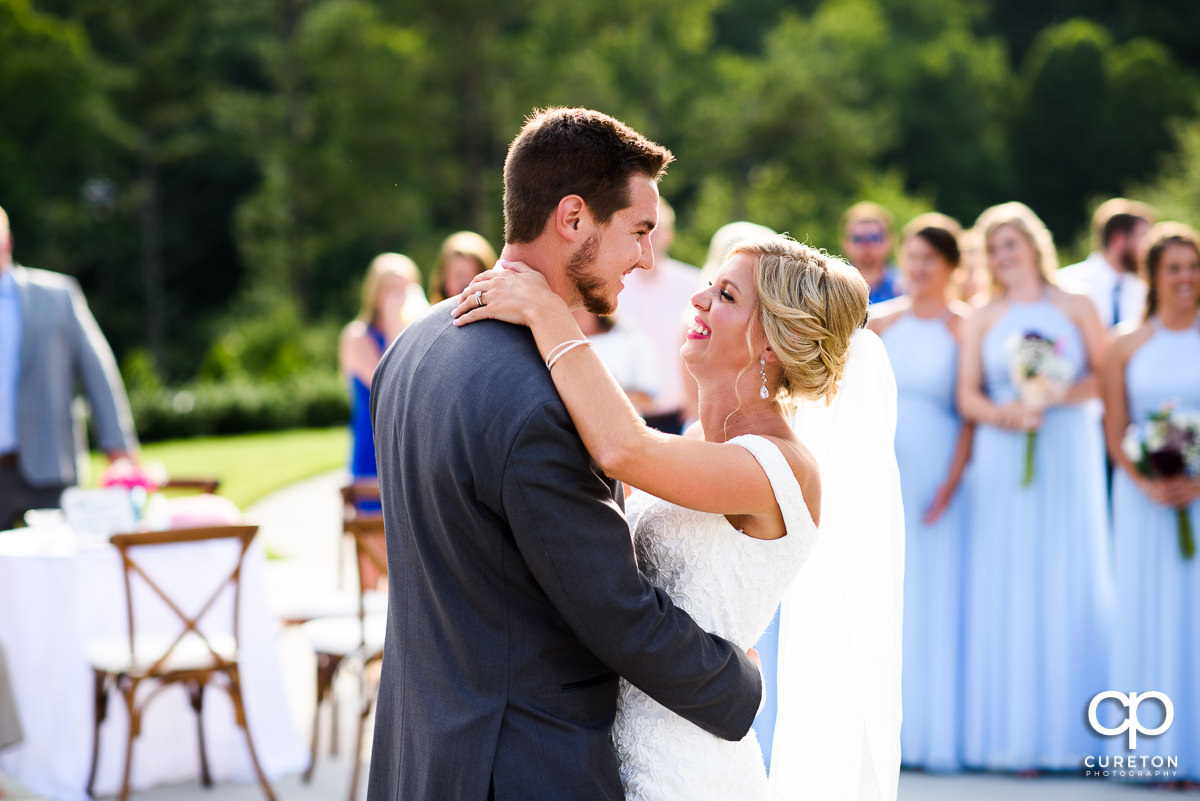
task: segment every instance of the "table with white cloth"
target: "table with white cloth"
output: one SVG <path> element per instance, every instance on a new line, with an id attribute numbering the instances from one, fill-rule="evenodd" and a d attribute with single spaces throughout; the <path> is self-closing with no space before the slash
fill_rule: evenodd
<path id="1" fill-rule="evenodd" d="M 125 590 L 119 552 L 107 542 L 81 541 L 65 531 L 24 530 L 0 533 L 0 639 L 5 651 L 23 737 L 22 743 L 0 753 L 0 771 L 13 776 L 33 791 L 61 801 L 84 801 L 91 756 L 94 724 L 93 675 L 85 655 L 86 644 L 94 639 L 127 637 Z M 278 623 L 269 610 L 262 577 L 264 554 L 256 542 L 250 548 L 243 567 L 239 658 L 246 715 L 261 764 L 269 779 L 304 769 L 307 756 L 289 710 L 277 648 Z M 184 686 L 173 685 L 154 698 L 144 713 L 142 733 L 134 742 L 131 788 L 137 790 L 160 784 L 194 781 L 200 776 L 196 721 Z M 143 552 L 138 559 L 160 583 L 187 604 L 203 604 L 217 584 L 213 577 L 230 571 L 226 541 L 177 544 Z M 205 692 L 203 733 L 213 781 L 251 782 L 255 780 L 244 735 L 236 724 L 229 695 L 215 683 Z M 102 727 L 95 791 L 99 795 L 112 795 L 119 789 L 129 722 L 120 693 L 112 692 Z M 147 606 L 149 621 L 134 613 L 138 634 L 164 624 L 170 613 Z M 208 614 L 231 619 L 229 593 Z M 135 603 L 141 600 L 135 583 Z"/>

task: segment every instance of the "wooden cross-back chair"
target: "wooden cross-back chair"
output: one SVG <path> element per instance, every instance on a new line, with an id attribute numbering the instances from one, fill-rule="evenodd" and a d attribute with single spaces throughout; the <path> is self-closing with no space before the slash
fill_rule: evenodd
<path id="1" fill-rule="evenodd" d="M 360 761 L 366 723 L 374 705 L 376 688 L 370 674 L 382 659 L 386 613 L 378 610 L 370 597 L 388 576 L 385 528 L 381 512 L 362 511 L 362 501 L 377 501 L 379 497 L 378 483 L 372 480 L 357 482 L 342 489 L 344 504 L 343 533 L 353 541 L 358 578 L 358 598 L 357 615 L 320 618 L 303 625 L 311 640 L 317 659 L 317 696 L 313 720 L 310 762 L 304 774 L 304 781 L 310 781 L 314 770 L 318 746 L 320 708 L 330 698 L 335 679 L 342 666 L 349 660 L 358 667 L 361 698 L 351 772 L 349 796 L 352 801 L 356 797 L 361 765 Z M 336 710 L 332 727 L 336 733 Z M 336 734 L 333 741 L 336 749 Z"/>
<path id="2" fill-rule="evenodd" d="M 197 718 L 201 779 L 206 788 L 212 785 L 205 748 L 202 711 L 205 686 L 220 678 L 232 701 L 236 723 L 244 731 L 253 768 L 268 800 L 275 801 L 274 793 L 261 768 L 246 720 L 238 660 L 238 627 L 244 559 L 258 526 L 232 525 L 113 535 L 110 540 L 120 553 L 124 580 L 128 634 L 125 642 L 107 641 L 92 644 L 87 651 L 94 675 L 95 728 L 87 791 L 92 796 L 98 759 L 100 728 L 106 716 L 108 694 L 114 689 L 119 690 L 128 711 L 129 727 L 119 799 L 125 801 L 129 795 L 133 745 L 140 732 L 142 717 L 147 705 L 166 687 L 177 683 L 187 688 Z M 222 575 L 197 611 L 187 613 L 168 587 L 163 587 L 139 559 L 143 551 L 163 546 L 218 540 L 234 540 L 237 550 L 233 566 Z M 154 635 L 140 636 L 136 627 L 134 592 L 135 579 L 178 619 L 181 630 L 173 638 Z M 206 634 L 199 624 L 225 593 L 232 593 L 230 634 Z M 138 698 L 138 689 L 145 684 L 153 685 L 143 698 Z"/>
<path id="3" fill-rule="evenodd" d="M 220 484 L 220 479 L 215 477 L 181 477 L 177 478 L 169 478 L 160 489 L 167 490 L 194 490 L 200 493 L 215 494 Z"/>

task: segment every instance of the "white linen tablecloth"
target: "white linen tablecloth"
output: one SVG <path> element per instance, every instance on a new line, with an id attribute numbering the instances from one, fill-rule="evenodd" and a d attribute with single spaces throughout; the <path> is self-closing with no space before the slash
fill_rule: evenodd
<path id="1" fill-rule="evenodd" d="M 85 801 L 93 731 L 92 673 L 84 654 L 85 643 L 96 638 L 126 637 L 125 593 L 118 551 L 108 543 L 77 548 L 69 532 L 30 529 L 0 534 L 0 642 L 4 646 L 24 740 L 0 753 L 0 771 L 12 775 L 35 792 L 60 801 Z M 247 554 L 243 570 L 240 624 L 240 663 L 246 713 L 262 768 L 271 779 L 304 769 L 308 757 L 289 712 L 277 647 L 278 623 L 269 610 L 262 578 L 263 552 L 256 542 Z M 174 686 L 154 698 L 143 716 L 143 729 L 134 746 L 131 786 L 135 791 L 160 784 L 198 780 L 199 762 L 195 717 L 183 687 Z M 214 589 L 218 574 L 232 569 L 231 542 L 178 544 L 158 549 L 153 558 L 142 558 L 153 578 L 180 600 L 184 611 L 194 613 Z M 214 781 L 251 782 L 255 780 L 244 737 L 235 722 L 229 696 L 216 681 L 205 691 L 204 726 L 209 767 Z M 112 795 L 119 790 L 128 725 L 123 698 L 110 692 L 107 717 L 102 726 L 96 795 Z M 176 632 L 181 627 L 165 608 L 152 602 L 135 621 L 139 636 L 170 622 Z M 230 592 L 202 622 L 202 628 L 228 627 Z M 135 602 L 142 601 L 135 579 Z"/>

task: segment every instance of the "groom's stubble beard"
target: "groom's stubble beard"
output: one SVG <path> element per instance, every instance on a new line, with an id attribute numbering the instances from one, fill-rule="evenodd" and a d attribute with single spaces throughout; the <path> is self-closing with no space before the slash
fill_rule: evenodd
<path id="1" fill-rule="evenodd" d="M 583 302 L 583 306 L 587 311 L 597 315 L 609 315 L 615 310 L 615 306 L 606 294 L 604 280 L 592 269 L 596 261 L 599 250 L 599 233 L 595 232 L 571 255 L 566 267 L 568 277 L 573 283 Z"/>

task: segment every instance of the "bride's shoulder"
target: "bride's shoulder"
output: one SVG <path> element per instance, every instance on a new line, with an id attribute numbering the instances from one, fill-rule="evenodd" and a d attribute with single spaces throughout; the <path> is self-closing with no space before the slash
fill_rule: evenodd
<path id="1" fill-rule="evenodd" d="M 788 436 L 758 435 L 774 445 L 786 461 L 798 485 L 814 519 L 819 519 L 820 498 L 821 489 L 819 465 L 814 454 L 793 434 Z"/>

